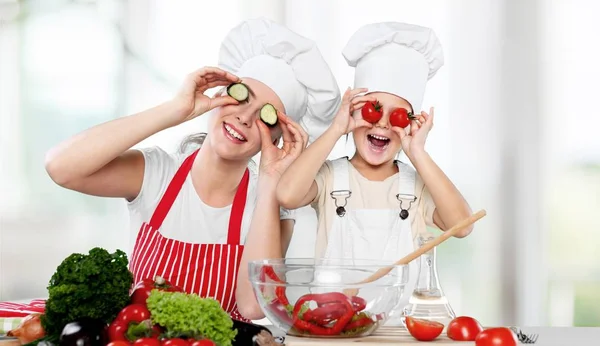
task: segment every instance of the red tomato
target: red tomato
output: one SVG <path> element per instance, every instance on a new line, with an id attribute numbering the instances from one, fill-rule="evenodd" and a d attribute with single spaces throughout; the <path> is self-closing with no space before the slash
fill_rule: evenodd
<path id="1" fill-rule="evenodd" d="M 412 119 L 412 114 L 409 114 L 408 110 L 404 108 L 398 108 L 394 110 L 393 110 L 391 114 L 390 115 L 390 124 L 394 127 L 396 127 L 405 128 L 409 126 Z"/>
<path id="2" fill-rule="evenodd" d="M 133 345 L 138 346 L 161 346 L 159 341 L 155 338 L 141 338 L 134 341 Z"/>
<path id="3" fill-rule="evenodd" d="M 131 300 L 132 304 L 141 304 L 146 305 L 146 301 L 152 290 L 155 289 L 172 292 L 182 292 L 183 290 L 179 287 L 173 285 L 168 281 L 158 276 L 154 280 L 150 279 L 145 279 L 136 284 L 131 295 Z"/>
<path id="4" fill-rule="evenodd" d="M 420 341 L 429 341 L 433 340 L 439 336 L 442 332 L 444 325 L 438 322 L 420 319 L 416 319 L 411 317 L 406 317 L 406 324 L 407 328 L 412 336 L 416 339 Z"/>
<path id="5" fill-rule="evenodd" d="M 381 118 L 383 113 L 382 112 L 380 103 L 378 101 L 376 102 L 368 102 L 363 106 L 361 110 L 362 118 L 366 121 L 370 123 L 374 123 L 378 122 Z"/>
<path id="6" fill-rule="evenodd" d="M 120 321 L 128 323 L 131 322 L 136 322 L 138 323 L 142 321 L 146 320 L 150 318 L 150 313 L 146 306 L 142 304 L 133 304 L 127 306 L 120 311 L 115 321 Z"/>
<path id="7" fill-rule="evenodd" d="M 191 343 L 190 346 L 215 346 L 215 344 L 213 341 L 206 339 L 202 339 L 204 340 L 196 340 Z"/>
<path id="8" fill-rule="evenodd" d="M 517 339 L 514 333 L 508 328 L 502 328 L 492 328 L 485 330 L 478 334 L 475 340 L 476 346 L 517 346 Z"/>
<path id="9" fill-rule="evenodd" d="M 115 341 L 111 342 L 106 346 L 131 346 L 131 344 L 129 342 L 120 340 L 119 341 Z"/>
<path id="10" fill-rule="evenodd" d="M 190 346 L 190 344 L 186 340 L 179 338 L 173 338 L 171 339 L 166 339 L 162 341 L 161 345 L 164 346 Z"/>
<path id="11" fill-rule="evenodd" d="M 484 329 L 481 325 L 476 319 L 469 317 L 461 316 L 457 317 L 450 322 L 447 329 L 447 334 L 450 339 L 457 341 L 474 341 L 477 336 Z"/>

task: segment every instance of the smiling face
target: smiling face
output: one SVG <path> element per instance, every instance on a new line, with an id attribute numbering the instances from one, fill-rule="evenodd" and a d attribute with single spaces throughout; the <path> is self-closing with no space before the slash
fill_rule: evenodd
<path id="1" fill-rule="evenodd" d="M 215 109 L 212 117 L 210 123 L 208 140 L 212 149 L 222 158 L 228 160 L 247 160 L 251 158 L 259 152 L 261 147 L 261 140 L 258 127 L 256 121 L 259 117 L 260 111 L 263 106 L 268 103 L 273 105 L 278 110 L 284 112 L 284 107 L 280 99 L 273 90 L 261 82 L 248 78 L 243 78 L 242 81 L 248 88 L 250 92 L 249 99 L 236 105 L 229 105 Z M 281 136 L 281 129 L 278 125 L 270 129 L 271 134 L 271 138 L 273 142 Z M 225 89 L 222 93 L 226 93 Z"/>
<path id="2" fill-rule="evenodd" d="M 381 105 L 383 112 L 383 116 L 374 124 L 372 128 L 361 127 L 354 130 L 353 135 L 357 153 L 361 159 L 372 166 L 378 166 L 393 161 L 397 154 L 401 149 L 401 143 L 400 138 L 392 129 L 389 119 L 392 112 L 398 108 L 404 108 L 412 112 L 412 106 L 405 100 L 397 96 L 391 94 L 379 92 L 375 92 L 369 94 L 377 99 Z M 362 117 L 360 109 L 352 115 L 357 119 Z"/>

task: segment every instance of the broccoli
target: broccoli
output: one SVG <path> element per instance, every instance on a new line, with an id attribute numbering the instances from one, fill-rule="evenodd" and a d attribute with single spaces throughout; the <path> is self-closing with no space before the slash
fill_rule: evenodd
<path id="1" fill-rule="evenodd" d="M 130 302 L 129 291 L 133 282 L 133 275 L 128 269 L 128 260 L 125 253 L 119 250 L 112 254 L 101 248 L 93 248 L 88 255 L 74 253 L 66 258 L 57 268 L 50 281 L 48 287 L 49 298 L 46 302 L 45 313 L 41 318 L 44 329 L 50 338 L 57 340 L 66 324 L 85 318 L 96 319 L 108 323 L 112 322 L 120 310 Z"/>
<path id="2" fill-rule="evenodd" d="M 178 337 L 198 339 L 205 338 L 211 340 L 220 346 L 231 346 L 237 332 L 233 327 L 233 322 L 230 317 L 221 307 L 219 302 L 213 299 L 207 298 L 202 298 L 197 295 L 178 292 L 170 292 L 153 290 L 147 300 L 147 305 L 150 312 L 153 323 L 157 324 L 165 328 L 167 332 L 166 335 L 171 338 Z"/>

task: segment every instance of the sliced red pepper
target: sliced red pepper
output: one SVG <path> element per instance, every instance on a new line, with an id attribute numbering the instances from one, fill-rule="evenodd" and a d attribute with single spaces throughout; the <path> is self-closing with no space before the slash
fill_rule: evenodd
<path id="1" fill-rule="evenodd" d="M 336 320 L 343 316 L 346 311 L 346 306 L 342 303 L 332 303 L 330 304 L 325 304 L 313 310 L 309 310 L 305 312 L 302 319 L 306 321 L 312 322 L 320 325 L 324 325 L 328 324 L 334 320 Z"/>
<path id="2" fill-rule="evenodd" d="M 367 326 L 372 325 L 373 323 L 372 319 L 366 316 L 356 320 L 349 323 L 344 327 L 344 331 L 348 331 Z"/>
<path id="3" fill-rule="evenodd" d="M 289 300 L 287 299 L 285 286 L 277 286 L 275 289 L 275 295 L 278 300 L 282 305 L 286 306 L 290 305 Z M 280 279 L 274 270 L 272 266 L 264 265 L 261 274 L 265 274 L 268 277 L 275 282 L 280 284 L 284 284 L 284 281 Z"/>
<path id="4" fill-rule="evenodd" d="M 352 296 L 351 298 L 351 302 L 355 312 L 360 312 L 366 308 L 366 300 L 360 297 L 356 296 Z"/>
<path id="5" fill-rule="evenodd" d="M 308 294 L 300 297 L 294 307 L 293 316 L 295 328 L 302 331 L 306 331 L 314 335 L 328 336 L 333 335 L 339 335 L 347 324 L 351 321 L 354 315 L 354 309 L 348 298 L 343 293 L 333 292 L 334 293 L 318 294 Z M 332 327 L 327 327 L 319 326 L 299 318 L 298 314 L 305 302 L 314 301 L 318 304 L 338 301 L 336 300 L 341 300 L 345 307 L 344 314 L 336 321 Z M 342 295 L 346 299 L 340 299 Z"/>

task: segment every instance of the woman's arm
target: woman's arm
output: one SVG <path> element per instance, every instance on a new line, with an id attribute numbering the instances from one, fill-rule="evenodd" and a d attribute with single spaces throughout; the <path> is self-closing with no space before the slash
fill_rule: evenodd
<path id="1" fill-rule="evenodd" d="M 140 113 L 114 120 L 94 127 L 74 136 L 50 150 L 46 157 L 46 169 L 50 177 L 58 184 L 69 189 L 92 195 L 108 197 L 123 197 L 131 200 L 137 196 L 141 188 L 144 171 L 144 158 L 140 151 L 128 149 L 152 135 L 171 126 L 174 117 L 178 110 L 172 103 L 166 103 Z"/>
<path id="2" fill-rule="evenodd" d="M 277 179 L 270 179 L 266 177 L 259 177 L 259 182 L 257 188 L 257 202 L 251 223 L 250 230 L 246 239 L 244 250 L 238 273 L 236 295 L 236 299 L 239 312 L 244 317 L 252 320 L 261 319 L 264 315 L 255 296 L 252 286 L 249 280 L 248 263 L 255 260 L 284 258 L 284 244 L 282 244 L 282 231 L 289 233 L 293 228 L 293 220 L 279 220 L 279 210 L 280 206 L 275 197 L 275 191 L 277 183 Z"/>
<path id="3" fill-rule="evenodd" d="M 196 117 L 213 108 L 229 104 L 237 104 L 236 100 L 228 96 L 222 96 L 211 98 L 202 93 L 213 87 L 227 85 L 238 80 L 238 78 L 220 69 L 207 67 L 198 70 L 188 75 L 176 97 L 170 101 L 145 111 L 96 126 L 73 137 L 56 146 L 46 154 L 46 169 L 50 177 L 61 186 L 87 194 L 111 197 L 124 197 L 131 200 L 139 194 L 143 178 L 144 160 L 140 151 L 126 151 L 143 140 L 160 131 Z"/>

